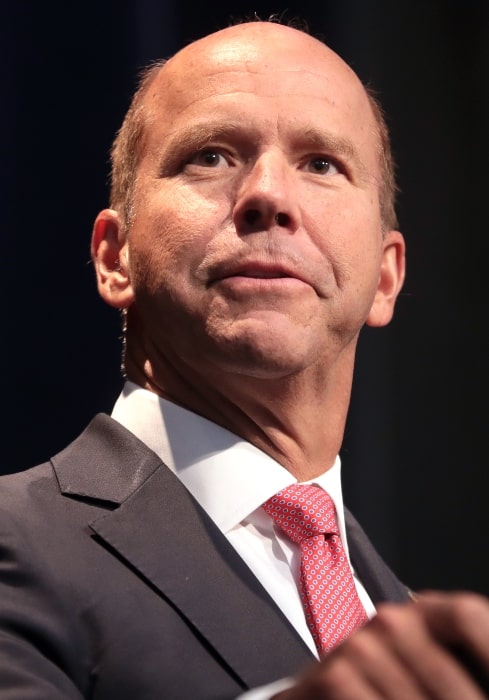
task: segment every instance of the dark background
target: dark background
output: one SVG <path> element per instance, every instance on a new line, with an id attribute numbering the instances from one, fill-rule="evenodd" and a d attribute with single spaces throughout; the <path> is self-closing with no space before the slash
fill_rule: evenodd
<path id="1" fill-rule="evenodd" d="M 1 333 L 3 450 L 0 473 L 19 470 L 45 460 L 76 436 L 96 411 L 109 411 L 121 387 L 119 315 L 98 299 L 89 258 L 89 240 L 93 218 L 107 204 L 108 151 L 129 103 L 140 68 L 153 59 L 168 56 L 185 43 L 227 25 L 230 19 L 257 13 L 263 18 L 274 12 L 306 18 L 313 34 L 318 35 L 349 62 L 362 79 L 377 88 L 389 118 L 401 189 L 398 211 L 408 246 L 408 278 L 394 321 L 387 329 L 365 331 L 360 346 L 352 405 L 342 454 L 346 500 L 397 573 L 412 587 L 471 588 L 489 594 L 488 545 L 489 523 L 486 425 L 488 396 L 486 310 L 489 229 L 486 214 L 489 186 L 489 2 L 346 0 L 276 4 L 139 0 L 88 0 L 75 4 L 18 0 L 0 9 L 0 64 L 2 93 L 0 99 Z"/>

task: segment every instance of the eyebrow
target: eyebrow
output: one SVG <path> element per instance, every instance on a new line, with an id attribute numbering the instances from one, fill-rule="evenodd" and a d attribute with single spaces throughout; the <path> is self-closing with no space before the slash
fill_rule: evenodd
<path id="1" fill-rule="evenodd" d="M 357 153 L 355 148 L 350 140 L 346 138 L 337 136 L 327 132 L 323 132 L 314 127 L 310 127 L 300 132 L 298 140 L 303 141 L 310 147 L 321 149 L 325 149 L 346 157 L 352 159 L 357 158 Z"/>
<path id="2" fill-rule="evenodd" d="M 198 151 L 217 138 L 228 137 L 236 137 L 238 133 L 244 133 L 243 125 L 228 121 L 224 122 L 221 120 L 213 122 L 214 121 L 204 120 L 206 121 L 196 122 L 183 126 L 166 137 L 163 149 L 161 155 L 163 162 L 163 168 L 169 160 L 168 165 L 176 164 L 177 161 L 187 155 L 190 150 Z M 246 126 L 245 131 L 248 136 L 254 132 Z"/>
<path id="3" fill-rule="evenodd" d="M 207 119 L 182 126 L 176 131 L 167 136 L 161 156 L 163 169 L 170 168 L 187 155 L 190 150 L 198 151 L 214 140 L 225 137 L 259 140 L 259 130 L 250 125 L 230 120 L 211 120 Z M 333 157 L 344 159 L 347 165 L 353 166 L 359 178 L 366 181 L 372 177 L 356 148 L 350 139 L 319 129 L 315 126 L 309 126 L 298 130 L 293 130 L 289 139 L 295 148 L 301 148 L 324 153 Z"/>
<path id="4" fill-rule="evenodd" d="M 371 176 L 357 149 L 350 139 L 325 131 L 319 130 L 315 127 L 311 126 L 300 132 L 298 141 L 303 142 L 311 149 L 317 148 L 320 151 L 325 151 L 330 155 L 344 158 L 349 163 L 353 163 L 361 179 L 367 180 Z"/>

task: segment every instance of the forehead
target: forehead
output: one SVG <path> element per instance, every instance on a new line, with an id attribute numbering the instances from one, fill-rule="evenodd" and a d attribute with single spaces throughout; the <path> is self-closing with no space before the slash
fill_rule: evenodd
<path id="1" fill-rule="evenodd" d="M 251 115 L 282 123 L 293 122 L 299 127 L 302 118 L 309 123 L 314 120 L 328 130 L 346 132 L 377 157 L 378 149 L 377 125 L 365 91 L 357 76 L 337 54 L 311 36 L 294 29 L 270 23 L 251 23 L 228 28 L 191 44 L 170 59 L 151 84 L 144 100 L 152 131 L 171 133 L 183 123 L 229 111 L 248 119 Z"/>

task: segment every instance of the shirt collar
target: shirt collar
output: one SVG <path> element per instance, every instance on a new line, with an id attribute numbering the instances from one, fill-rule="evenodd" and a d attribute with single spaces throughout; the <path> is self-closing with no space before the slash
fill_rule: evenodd
<path id="1" fill-rule="evenodd" d="M 273 494 L 297 481 L 283 466 L 262 451 L 233 433 L 190 411 L 130 382 L 126 383 L 114 407 L 112 417 L 129 430 L 160 457 L 163 462 L 173 471 L 218 526 L 225 534 L 248 516 Z M 337 456 L 334 465 L 320 476 L 306 483 L 315 483 L 327 491 L 335 503 L 342 540 L 346 542 L 340 472 L 340 460 Z"/>

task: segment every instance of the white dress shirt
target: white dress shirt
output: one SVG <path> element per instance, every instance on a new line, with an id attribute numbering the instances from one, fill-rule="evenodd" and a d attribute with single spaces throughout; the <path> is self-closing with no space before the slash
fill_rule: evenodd
<path id="1" fill-rule="evenodd" d="M 297 481 L 287 470 L 272 458 L 240 437 L 196 414 L 141 388 L 132 382 L 127 382 L 113 409 L 112 417 L 129 430 L 160 457 L 175 474 L 208 514 L 249 567 L 297 631 L 312 652 L 317 657 L 316 647 L 306 624 L 299 592 L 300 549 L 278 528 L 260 506 L 275 493 Z M 345 551 L 349 559 L 340 476 L 340 460 L 338 456 L 334 464 L 320 476 L 310 481 L 327 491 L 335 504 L 340 534 Z M 355 585 L 369 618 L 375 614 L 375 608 L 366 591 L 353 570 Z M 269 697 L 286 686 L 286 682 L 240 696 L 249 700 Z"/>

